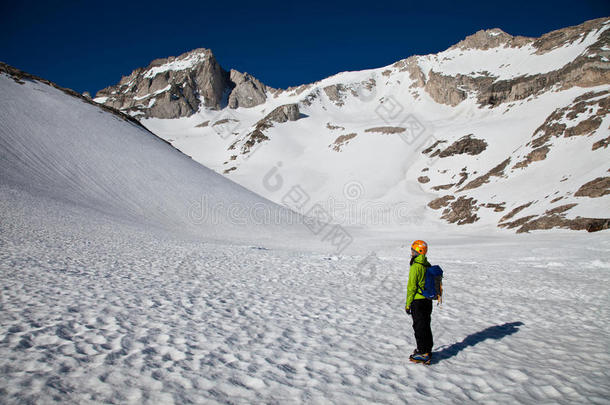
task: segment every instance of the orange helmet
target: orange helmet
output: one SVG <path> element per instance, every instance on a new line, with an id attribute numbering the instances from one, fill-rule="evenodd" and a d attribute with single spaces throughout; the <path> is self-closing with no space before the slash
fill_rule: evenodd
<path id="1" fill-rule="evenodd" d="M 427 243 L 425 241 L 419 240 L 415 240 L 411 246 L 411 248 L 420 254 L 426 255 L 425 254 L 427 253 L 428 247 Z"/>

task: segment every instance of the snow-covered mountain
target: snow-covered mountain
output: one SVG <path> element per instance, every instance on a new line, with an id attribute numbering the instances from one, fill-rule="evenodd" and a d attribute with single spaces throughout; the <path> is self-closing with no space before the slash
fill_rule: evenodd
<path id="1" fill-rule="evenodd" d="M 125 111 L 140 120 L 143 125 L 197 161 L 272 200 L 309 214 L 323 206 L 323 216 L 344 223 L 413 225 L 414 220 L 432 223 L 441 220 L 461 225 L 510 228 L 519 232 L 557 227 L 592 230 L 608 229 L 610 200 L 609 154 L 610 124 L 610 18 L 603 18 L 555 31 L 538 38 L 514 37 L 498 29 L 480 31 L 441 53 L 411 57 L 377 69 L 341 73 L 315 83 L 279 90 L 269 88 L 249 75 L 221 69 L 209 50 L 198 49 L 175 58 L 160 59 L 122 79 L 119 84 L 100 91 L 94 100 Z M 297 203 L 290 201 L 290 191 L 296 186 L 304 197 Z M 275 176 L 281 176 L 283 188 L 268 183 Z"/>

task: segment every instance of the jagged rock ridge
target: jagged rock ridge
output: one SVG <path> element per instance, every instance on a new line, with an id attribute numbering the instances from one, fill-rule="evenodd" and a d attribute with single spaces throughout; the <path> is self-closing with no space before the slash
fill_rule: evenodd
<path id="1" fill-rule="evenodd" d="M 145 68 L 138 68 L 128 76 L 122 78 L 119 84 L 100 90 L 96 95 L 95 101 L 123 111 L 139 118 L 176 118 L 194 115 L 202 106 L 212 109 L 220 109 L 228 105 L 231 108 L 252 107 L 265 102 L 269 88 L 250 75 L 233 70 L 227 72 L 218 63 L 211 50 L 200 48 L 178 56 L 155 60 Z"/>

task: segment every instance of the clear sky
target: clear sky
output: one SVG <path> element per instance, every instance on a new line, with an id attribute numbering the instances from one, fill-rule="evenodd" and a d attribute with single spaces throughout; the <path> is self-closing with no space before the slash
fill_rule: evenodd
<path id="1" fill-rule="evenodd" d="M 538 36 L 549 31 L 596 18 L 610 16 L 610 0 L 561 0 L 545 1 L 525 0 L 470 2 L 448 1 L 310 1 L 292 2 L 288 0 L 274 2 L 256 1 L 145 1 L 22 1 L 3 2 L 0 8 L 0 60 L 14 66 L 80 92 L 88 91 L 93 94 L 101 88 L 117 83 L 121 77 L 157 58 L 175 56 L 195 48 L 211 48 L 223 68 L 249 72 L 269 86 L 282 88 L 312 82 L 342 71 L 381 67 L 414 54 L 437 53 L 478 30 L 498 27 L 513 35 Z"/>

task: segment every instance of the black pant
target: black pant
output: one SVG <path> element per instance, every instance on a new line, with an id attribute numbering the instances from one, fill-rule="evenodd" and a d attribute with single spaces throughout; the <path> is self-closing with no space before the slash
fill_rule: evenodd
<path id="1" fill-rule="evenodd" d="M 430 324 L 431 322 L 432 304 L 432 300 L 426 299 L 414 299 L 411 305 L 411 310 L 413 321 L 413 326 L 418 352 L 423 353 L 431 353 L 433 345 L 433 338 Z"/>

